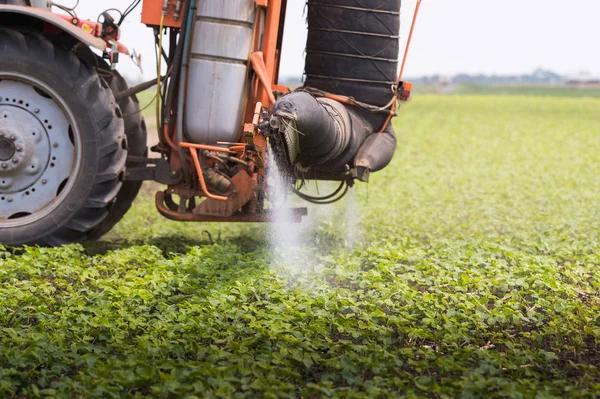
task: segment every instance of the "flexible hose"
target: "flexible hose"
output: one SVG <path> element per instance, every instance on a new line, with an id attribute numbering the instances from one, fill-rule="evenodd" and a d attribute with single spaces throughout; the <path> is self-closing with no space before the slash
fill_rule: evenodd
<path id="1" fill-rule="evenodd" d="M 321 205 L 331 204 L 340 200 L 345 196 L 349 188 L 348 184 L 344 181 L 342 181 L 337 189 L 332 193 L 326 196 L 320 197 L 314 197 L 307 194 L 302 193 L 298 190 L 293 187 L 293 192 L 297 195 L 302 199 L 308 202 Z M 342 193 L 342 188 L 344 190 Z"/>
<path id="2" fill-rule="evenodd" d="M 177 96 L 178 84 L 181 74 L 180 66 L 182 58 L 185 43 L 183 39 L 185 33 L 188 19 L 189 9 L 187 5 L 183 14 L 181 29 L 179 35 L 179 39 L 177 44 L 172 62 L 172 68 L 174 72 L 169 82 L 169 84 L 166 99 L 166 104 L 164 108 L 163 115 L 164 122 L 163 123 L 167 129 L 167 135 L 171 135 L 173 128 L 171 121 L 172 115 L 177 111 L 173 109 L 173 102 Z"/>
<path id="3" fill-rule="evenodd" d="M 186 27 L 184 41 L 183 55 L 179 81 L 179 86 L 177 110 L 176 123 L 176 131 L 178 143 L 182 143 L 184 138 L 184 106 L 186 95 L 187 77 L 187 73 L 189 61 L 189 56 L 191 48 L 192 34 L 194 25 L 197 6 L 197 0 L 191 0 L 188 12 L 188 16 Z M 185 159 L 185 155 L 182 147 L 179 146 L 180 151 L 179 152 L 182 163 Z M 184 173 L 187 173 L 184 166 Z"/>

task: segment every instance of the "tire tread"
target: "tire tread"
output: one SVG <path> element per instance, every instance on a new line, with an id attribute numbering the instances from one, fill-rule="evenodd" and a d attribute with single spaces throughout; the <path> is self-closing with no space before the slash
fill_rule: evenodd
<path id="1" fill-rule="evenodd" d="M 42 35 L 31 31 L 23 32 L 7 28 L 0 28 L 0 52 L 35 55 L 53 68 L 57 68 L 70 79 L 63 79 L 64 83 L 73 88 L 85 99 L 94 129 L 93 136 L 96 142 L 96 169 L 85 199 L 79 209 L 75 210 L 69 220 L 55 220 L 56 228 L 41 237 L 37 237 L 30 242 L 9 242 L 9 244 L 37 244 L 54 246 L 83 241 L 89 238 L 89 233 L 104 220 L 122 185 L 119 177 L 124 173 L 127 154 L 127 150 L 122 145 L 125 136 L 123 119 L 117 116 L 115 110 L 118 106 L 112 91 L 101 84 L 101 79 L 96 70 L 82 62 L 72 51 L 59 47 Z M 90 139 L 89 133 L 82 133 L 82 140 Z M 103 177 L 100 181 L 97 176 Z"/>

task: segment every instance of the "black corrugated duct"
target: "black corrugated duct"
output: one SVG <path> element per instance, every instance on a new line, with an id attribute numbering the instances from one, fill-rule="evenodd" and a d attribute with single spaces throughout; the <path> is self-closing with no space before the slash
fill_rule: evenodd
<path id="1" fill-rule="evenodd" d="M 378 107 L 389 106 L 394 95 L 398 69 L 400 9 L 401 0 L 308 0 L 308 34 L 305 71 L 306 79 L 305 86 L 325 92 L 351 97 L 362 103 Z M 279 99 L 274 108 L 275 117 L 287 120 L 295 122 L 298 133 L 298 158 L 289 162 L 300 164 L 303 170 L 321 172 L 342 178 L 348 167 L 354 169 L 359 180 L 368 181 L 370 172 L 381 170 L 391 162 L 396 146 L 396 139 L 391 123 L 380 133 L 389 114 L 389 107 L 377 112 L 353 105 L 342 104 L 331 99 L 313 97 L 317 92 L 305 88 Z M 288 142 L 288 148 L 294 147 Z"/>
<path id="2" fill-rule="evenodd" d="M 359 101 L 378 106 L 385 106 L 392 99 L 393 93 L 392 86 L 396 84 L 399 54 L 400 0 L 308 0 L 308 37 L 306 51 L 306 63 L 305 67 L 306 85 L 332 93 L 353 97 Z"/>

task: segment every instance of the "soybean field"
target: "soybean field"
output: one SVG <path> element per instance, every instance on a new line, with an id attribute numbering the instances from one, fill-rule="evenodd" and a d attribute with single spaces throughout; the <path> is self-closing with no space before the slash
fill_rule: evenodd
<path id="1" fill-rule="evenodd" d="M 522 95 L 416 94 L 394 121 L 399 143 L 392 166 L 371 176 L 370 184 L 357 184 L 348 199 L 326 207 L 309 207 L 309 216 L 302 225 L 285 227 L 301 231 L 300 248 L 278 248 L 269 226 L 250 224 L 185 224 L 163 220 L 154 207 L 155 184 L 148 183 L 125 219 L 101 241 L 55 248 L 0 248 L 0 397 L 130 397 L 266 397 L 313 398 L 442 397 L 592 397 L 600 394 L 600 98 Z"/>

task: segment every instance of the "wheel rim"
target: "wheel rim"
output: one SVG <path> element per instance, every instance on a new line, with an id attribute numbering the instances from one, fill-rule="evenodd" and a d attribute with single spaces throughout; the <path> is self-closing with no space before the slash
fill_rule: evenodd
<path id="1" fill-rule="evenodd" d="M 78 129 L 73 116 L 62 98 L 50 87 L 34 78 L 11 73 L 0 73 L 0 228 L 19 226 L 32 223 L 48 215 L 62 203 L 72 188 L 81 164 L 81 146 Z"/>

